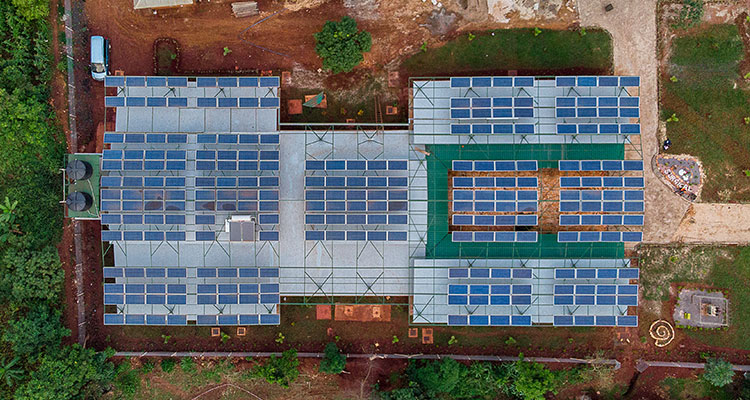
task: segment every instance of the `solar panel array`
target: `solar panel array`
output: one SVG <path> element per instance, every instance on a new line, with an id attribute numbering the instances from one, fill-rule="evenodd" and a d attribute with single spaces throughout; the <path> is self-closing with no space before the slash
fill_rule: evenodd
<path id="1" fill-rule="evenodd" d="M 489 227 L 512 226 L 534 226 L 538 224 L 538 176 L 453 176 L 452 181 L 453 186 L 451 211 L 454 213 L 451 218 L 452 225 L 461 226 L 482 226 Z M 460 173 L 494 172 L 511 173 L 538 172 L 538 164 L 536 160 L 524 161 L 462 160 L 453 160 L 451 170 Z M 451 234 L 453 242 L 537 242 L 537 232 L 525 231 L 483 232 L 456 231 Z"/>
<path id="2" fill-rule="evenodd" d="M 111 148 L 103 150 L 102 165 L 102 223 L 110 228 L 101 233 L 104 241 L 214 241 L 223 229 L 224 220 L 232 214 L 258 215 L 259 230 L 257 240 L 278 241 L 278 206 L 279 132 L 270 133 L 262 132 L 220 133 L 106 132 L 103 140 Z M 186 88 L 190 87 L 215 88 L 220 91 L 234 88 L 254 88 L 277 102 L 274 107 L 278 108 L 278 77 L 243 78 L 127 77 L 106 77 L 105 86 L 119 88 L 122 93 L 127 88 Z M 192 107 L 205 108 L 204 104 L 193 104 Z M 132 105 L 125 103 L 125 107 L 145 105 Z M 178 107 L 190 107 L 181 103 Z M 165 90 L 168 96 L 171 90 Z"/>
<path id="3" fill-rule="evenodd" d="M 477 306 L 491 306 L 486 310 L 493 314 L 477 312 L 470 315 L 448 314 L 448 325 L 531 326 L 531 315 L 524 315 L 521 311 L 529 308 L 533 301 L 532 270 L 527 268 L 450 268 L 449 273 L 447 302 L 449 306 L 461 306 L 458 310 L 475 310 Z M 500 315 L 499 311 L 508 309 L 512 312 Z"/>
<path id="4" fill-rule="evenodd" d="M 560 176 L 559 225 L 563 227 L 586 226 L 624 226 L 638 227 L 644 225 L 644 178 L 640 176 Z M 560 172 L 592 172 L 601 171 L 617 173 L 643 172 L 643 160 L 560 160 L 559 165 Z M 642 232 L 634 231 L 623 232 L 607 231 L 559 231 L 558 242 L 642 242 Z"/>
<path id="5" fill-rule="evenodd" d="M 138 307 L 153 307 L 157 310 L 161 309 L 163 313 L 136 314 L 132 313 L 116 314 L 105 314 L 105 324 L 187 325 L 188 316 L 171 313 L 174 306 L 194 303 L 198 305 L 207 305 L 228 311 L 217 315 L 197 315 L 195 320 L 197 325 L 234 325 L 279 324 L 279 315 L 269 313 L 279 302 L 279 268 L 198 268 L 196 277 L 187 277 L 187 268 L 163 268 L 105 267 L 104 272 L 105 281 L 114 281 L 104 284 L 104 304 L 124 309 L 126 305 Z M 229 306 L 242 306 L 242 314 L 231 314 Z M 252 310 L 255 314 L 245 313 Z"/>
<path id="6" fill-rule="evenodd" d="M 639 77 L 593 76 L 574 77 L 556 77 L 554 92 L 555 96 L 549 101 L 535 96 L 542 96 L 536 91 L 530 89 L 538 85 L 548 87 L 533 77 L 455 77 L 450 80 L 450 89 L 462 89 L 456 97 L 456 91 L 451 92 L 449 113 L 450 123 L 449 134 L 464 135 L 522 135 L 542 133 L 552 133 L 546 128 L 539 128 L 539 124 L 554 123 L 553 133 L 563 135 L 623 135 L 640 134 L 640 124 L 636 121 L 640 116 L 640 98 L 636 95 L 631 95 L 630 89 L 640 87 Z M 550 116 L 546 108 L 555 108 Z"/>
<path id="7" fill-rule="evenodd" d="M 553 325 L 558 326 L 637 326 L 638 321 L 637 316 L 627 315 L 627 307 L 638 305 L 638 285 L 630 282 L 639 278 L 639 270 L 635 268 L 560 268 L 555 270 L 555 278 L 553 302 L 557 306 L 564 306 L 568 313 L 564 315 L 555 315 Z M 610 308 L 615 312 L 610 315 L 584 315 L 577 310 L 589 308 L 598 309 L 603 308 Z"/>
<path id="8" fill-rule="evenodd" d="M 105 78 L 105 87 L 119 87 L 137 88 L 141 87 L 154 88 L 186 88 L 192 86 L 200 88 L 216 88 L 227 89 L 232 88 L 257 89 L 252 92 L 253 96 L 249 97 L 233 97 L 222 91 L 215 97 L 197 97 L 179 96 L 172 90 L 167 90 L 160 96 L 124 95 L 122 92 L 115 96 L 105 96 L 105 107 L 184 107 L 217 108 L 278 108 L 280 104 L 277 96 L 267 90 L 271 88 L 279 88 L 279 77 L 222 77 L 218 78 L 208 77 L 191 78 L 183 77 L 143 77 L 131 76 L 127 77 L 109 76 Z"/>
<path id="9" fill-rule="evenodd" d="M 182 111 L 193 118 L 208 119 L 209 109 L 214 107 L 269 108 L 279 111 L 278 77 L 233 78 L 135 77 L 106 77 L 105 86 L 118 88 L 118 95 L 105 98 L 106 106 L 117 107 L 117 130 L 105 133 L 101 169 L 101 217 L 103 241 L 114 242 L 171 242 L 170 247 L 211 246 L 210 242 L 218 242 L 227 252 L 231 241 L 277 242 L 279 238 L 279 134 L 277 130 L 261 131 L 252 124 L 244 125 L 250 131 L 211 131 L 207 128 L 180 133 Z M 221 261 L 205 260 L 196 267 L 159 266 L 158 258 L 153 258 L 150 266 L 138 267 L 131 265 L 104 268 L 104 324 L 167 325 L 226 325 L 279 324 L 279 268 L 270 266 L 208 266 Z M 174 107 L 175 126 L 165 126 L 170 132 L 133 130 L 135 123 L 120 125 L 120 114 L 141 115 L 144 108 L 153 110 L 154 116 L 158 107 Z M 249 235 L 231 235 L 226 231 L 227 221 L 236 217 L 253 218 L 255 230 Z M 202 98 L 209 88 L 217 93 L 215 98 Z M 256 122 L 273 114 L 251 114 Z M 243 93 L 249 96 L 233 98 L 232 93 Z M 236 251 L 250 249 L 239 244 Z M 238 260 L 247 258 L 243 255 L 233 257 Z"/>
<path id="10" fill-rule="evenodd" d="M 450 118 L 458 123 L 450 123 L 450 133 L 455 134 L 533 134 L 535 130 L 533 120 L 535 115 L 534 104 L 534 99 L 528 91 L 534 86 L 535 78 L 531 77 L 456 77 L 451 79 L 449 87 L 471 89 L 461 92 L 461 97 L 451 97 L 450 102 Z M 500 123 L 492 123 L 492 120 L 504 120 Z M 476 92 L 482 88 L 482 96 Z"/>
<path id="11" fill-rule="evenodd" d="M 305 192 L 305 240 L 360 241 L 407 241 L 408 227 L 408 160 L 306 160 Z"/>
<path id="12" fill-rule="evenodd" d="M 555 80 L 557 87 L 577 87 L 581 88 L 592 87 L 612 87 L 617 88 L 636 87 L 640 87 L 640 77 L 632 76 L 558 76 Z"/>
<path id="13" fill-rule="evenodd" d="M 447 287 L 448 325 L 493 326 L 528 326 L 536 322 L 537 307 L 554 310 L 551 320 L 555 326 L 571 325 L 588 326 L 637 326 L 637 317 L 628 315 L 628 307 L 637 305 L 638 284 L 631 284 L 631 280 L 638 279 L 638 268 L 556 268 L 552 276 L 543 278 L 536 274 L 549 275 L 540 270 L 529 268 L 472 268 L 450 268 Z"/>

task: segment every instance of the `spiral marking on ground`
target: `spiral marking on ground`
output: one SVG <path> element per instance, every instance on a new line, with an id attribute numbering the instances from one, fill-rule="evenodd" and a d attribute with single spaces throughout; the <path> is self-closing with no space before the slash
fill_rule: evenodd
<path id="1" fill-rule="evenodd" d="M 664 320 L 655 320 L 651 325 L 649 329 L 649 333 L 651 337 L 655 340 L 655 345 L 658 347 L 664 347 L 671 343 L 675 336 L 674 328 L 672 326 L 668 321 Z"/>

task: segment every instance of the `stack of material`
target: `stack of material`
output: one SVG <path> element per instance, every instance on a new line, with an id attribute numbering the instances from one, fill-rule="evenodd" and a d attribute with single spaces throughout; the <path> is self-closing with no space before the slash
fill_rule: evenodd
<path id="1" fill-rule="evenodd" d="M 235 17 L 239 18 L 257 15 L 259 13 L 256 1 L 247 1 L 245 2 L 238 2 L 232 3 L 232 9 Z"/>

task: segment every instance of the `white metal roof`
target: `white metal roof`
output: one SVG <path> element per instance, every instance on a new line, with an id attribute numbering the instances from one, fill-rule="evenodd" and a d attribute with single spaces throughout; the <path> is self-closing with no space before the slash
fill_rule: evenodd
<path id="1" fill-rule="evenodd" d="M 134 8 L 137 9 L 157 8 L 166 7 L 172 7 L 176 6 L 193 4 L 193 0 L 134 0 Z"/>

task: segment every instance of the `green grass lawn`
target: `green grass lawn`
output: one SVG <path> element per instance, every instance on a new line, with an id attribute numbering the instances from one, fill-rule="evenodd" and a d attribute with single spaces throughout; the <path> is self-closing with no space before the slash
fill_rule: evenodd
<path id="1" fill-rule="evenodd" d="M 669 299 L 668 290 L 671 283 L 686 282 L 703 284 L 728 291 L 730 304 L 730 326 L 728 330 L 694 331 L 684 331 L 690 336 L 709 345 L 750 350 L 750 307 L 746 306 L 750 303 L 750 247 L 670 247 L 646 246 L 641 248 L 640 259 L 641 276 L 640 283 L 643 297 L 647 300 L 659 300 L 664 301 Z"/>
<path id="2" fill-rule="evenodd" d="M 749 85 L 739 74 L 739 63 L 743 57 L 743 47 L 736 25 L 717 25 L 705 30 L 674 39 L 668 75 L 662 77 L 662 91 L 661 102 L 662 118 L 666 119 L 674 113 L 679 120 L 667 123 L 667 133 L 673 144 L 668 152 L 676 154 L 686 153 L 699 157 L 705 168 L 707 177 L 702 194 L 702 199 L 707 202 L 722 201 L 750 201 L 750 178 L 742 171 L 750 169 L 750 125 L 746 124 L 744 118 L 750 116 L 750 102 Z"/>
<path id="3" fill-rule="evenodd" d="M 544 30 L 536 37 L 532 29 L 505 29 L 477 33 L 472 37 L 465 34 L 437 48 L 428 49 L 415 55 L 404 61 L 403 65 L 409 76 L 445 76 L 506 70 L 516 70 L 524 74 L 561 74 L 565 73 L 606 74 L 612 71 L 612 44 L 610 35 L 604 30 L 587 30 L 584 35 L 577 31 Z"/>

